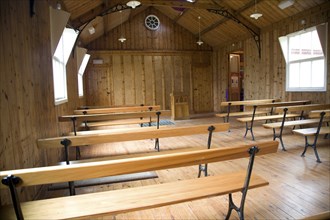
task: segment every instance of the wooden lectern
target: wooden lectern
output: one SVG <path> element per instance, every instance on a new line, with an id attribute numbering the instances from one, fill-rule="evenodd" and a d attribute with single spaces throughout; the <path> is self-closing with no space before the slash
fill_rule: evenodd
<path id="1" fill-rule="evenodd" d="M 181 93 L 172 93 L 170 94 L 171 98 L 171 110 L 172 120 L 179 120 L 188 119 L 190 118 L 189 113 L 189 97 L 187 94 Z"/>

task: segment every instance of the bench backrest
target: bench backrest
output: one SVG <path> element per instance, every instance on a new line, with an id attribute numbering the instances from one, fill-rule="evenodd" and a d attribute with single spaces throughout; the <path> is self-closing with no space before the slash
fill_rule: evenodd
<path id="1" fill-rule="evenodd" d="M 292 106 L 280 107 L 275 110 L 275 112 L 279 113 L 283 113 L 284 109 L 288 109 L 287 113 L 288 112 L 300 112 L 304 111 L 304 113 L 314 110 L 317 110 L 330 109 L 330 104 L 311 104 L 309 105 L 302 105 Z"/>
<path id="2" fill-rule="evenodd" d="M 143 127 L 135 130 L 121 131 L 111 133 L 95 134 L 79 136 L 67 136 L 51 138 L 42 139 L 38 139 L 37 144 L 39 148 L 58 148 L 64 146 L 60 143 L 64 140 L 69 140 L 70 142 L 69 146 L 80 146 L 106 143 L 128 141 L 137 140 L 141 140 L 159 138 L 169 137 L 184 136 L 198 134 L 209 133 L 210 125 L 196 125 L 192 126 L 168 127 L 157 129 L 156 127 L 153 129 L 149 128 L 145 129 Z M 214 132 L 228 131 L 229 127 L 229 123 L 220 123 L 211 125 L 214 127 Z"/>
<path id="3" fill-rule="evenodd" d="M 80 106 L 76 109 L 81 110 L 86 109 L 105 108 L 111 108 L 126 107 L 132 107 L 143 106 L 143 104 L 135 104 L 131 105 L 117 105 L 109 106 L 111 105 L 101 106 L 94 106 L 96 105 L 88 106 Z"/>
<path id="4" fill-rule="evenodd" d="M 257 155 L 262 155 L 276 152 L 278 147 L 278 142 L 274 141 L 270 141 L 266 142 L 261 142 L 256 144 L 242 145 L 235 147 L 230 147 L 209 149 L 161 155 L 157 155 L 134 158 L 95 162 L 67 165 L 69 166 L 55 166 L 32 168 L 7 171 L 0 171 L 0 178 L 2 179 L 8 175 L 12 175 L 18 177 L 22 180 L 21 186 L 28 186 L 73 181 L 110 176 L 117 175 L 140 172 L 159 170 L 180 167 L 230 160 L 249 157 L 249 151 L 251 147 L 256 146 L 258 147 L 258 151 Z M 6 188 L 6 185 L 0 184 L 0 188 Z"/>
<path id="5" fill-rule="evenodd" d="M 251 105 L 263 103 L 268 103 L 277 102 L 281 100 L 279 99 L 263 99 L 259 100 L 253 100 L 237 101 L 233 101 L 221 102 L 220 106 L 222 107 L 232 105 L 230 106 L 247 105 Z"/>
<path id="6" fill-rule="evenodd" d="M 259 103 L 245 106 L 248 107 L 258 106 L 256 107 L 260 108 L 267 108 L 284 107 L 289 106 L 302 105 L 311 104 L 311 101 L 307 100 L 302 100 L 304 101 L 294 101 L 282 102 L 266 103 Z"/>
<path id="7" fill-rule="evenodd" d="M 160 105 L 153 105 L 151 106 L 137 106 L 125 107 L 107 108 L 98 108 L 90 109 L 74 110 L 74 114 L 84 115 L 88 114 L 97 114 L 116 113 L 134 112 L 149 111 L 157 111 L 161 109 Z"/>
<path id="8" fill-rule="evenodd" d="M 109 120 L 126 119 L 137 118 L 152 117 L 156 117 L 158 112 L 159 113 L 163 116 L 170 116 L 172 111 L 168 110 L 162 110 L 160 111 L 152 111 L 138 112 L 118 113 L 97 114 L 83 115 L 71 115 L 61 116 L 58 118 L 59 122 L 67 122 L 72 121 L 72 119 L 83 122 L 84 121 L 105 121 Z"/>

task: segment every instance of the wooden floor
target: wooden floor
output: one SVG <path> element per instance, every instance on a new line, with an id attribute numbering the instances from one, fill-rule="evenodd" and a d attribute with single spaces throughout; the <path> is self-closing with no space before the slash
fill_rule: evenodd
<path id="1" fill-rule="evenodd" d="M 308 149 L 305 157 L 300 156 L 303 150 L 304 142 L 303 137 L 292 134 L 290 129 L 286 129 L 283 137 L 287 151 L 283 152 L 279 146 L 278 153 L 255 158 L 254 172 L 263 176 L 270 182 L 270 186 L 254 189 L 248 192 L 245 208 L 245 219 L 299 219 L 322 212 L 330 210 L 329 180 L 330 166 L 329 162 L 330 156 L 330 139 L 319 138 L 318 150 L 322 163 L 317 163 L 312 149 Z M 224 219 L 227 211 L 228 196 L 220 196 L 153 209 L 128 213 L 115 216 L 109 216 L 98 219 Z M 108 190 L 114 190 L 124 188 L 175 181 L 183 179 L 196 178 L 198 167 L 189 167 L 157 171 L 159 178 L 153 179 L 81 188 L 77 189 L 78 194 Z M 142 140 L 144 141 L 118 143 L 98 146 L 94 148 L 88 147 L 82 148 L 82 156 L 86 158 L 98 156 L 148 152 L 154 152 L 154 140 Z M 250 133 L 244 140 L 243 136 L 245 131 L 244 125 L 232 119 L 230 132 L 214 133 L 212 141 L 212 147 L 226 147 L 244 143 L 253 143 Z M 174 149 L 183 147 L 206 146 L 207 140 L 207 135 L 194 135 L 192 136 L 160 139 L 160 149 Z M 244 168 L 246 167 L 248 159 L 209 164 L 209 174 L 214 175 Z M 260 123 L 255 124 L 254 132 L 256 141 L 267 140 L 272 140 L 272 130 L 264 129 Z M 175 121 L 176 126 L 191 124 L 223 122 L 221 118 L 197 118 L 188 120 Z M 61 195 L 68 195 L 67 191 L 59 190 L 57 191 L 48 191 L 46 197 L 53 197 Z M 237 219 L 237 214 L 233 213 L 231 219 Z M 237 194 L 233 197 L 238 200 L 241 196 Z"/>

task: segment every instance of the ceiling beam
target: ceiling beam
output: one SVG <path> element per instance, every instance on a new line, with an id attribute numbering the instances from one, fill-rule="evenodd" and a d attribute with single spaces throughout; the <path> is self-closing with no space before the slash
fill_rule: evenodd
<path id="1" fill-rule="evenodd" d="M 196 3 L 185 2 L 177 1 L 151 0 L 140 0 L 141 2 L 141 4 L 151 6 L 159 6 L 174 7 L 190 9 L 194 8 L 197 9 L 221 9 L 223 8 L 215 4 L 210 4 L 200 3 L 194 2 Z"/>
<path id="2" fill-rule="evenodd" d="M 70 22 L 72 26 L 76 29 L 77 29 L 81 26 L 97 16 L 103 12 L 107 10 L 107 8 L 105 4 L 103 3 L 97 7 L 92 9 L 86 13 L 81 15 L 77 18 L 73 20 Z M 110 8 L 109 5 L 108 7 Z"/>
<path id="3" fill-rule="evenodd" d="M 208 9 L 208 11 L 214 13 L 219 14 L 225 17 L 225 18 L 218 22 L 218 25 L 213 25 L 206 30 L 209 31 L 218 26 L 226 21 L 226 18 L 234 21 L 239 24 L 243 25 L 246 29 L 248 29 L 251 34 L 253 37 L 258 49 L 259 57 L 260 59 L 261 57 L 261 50 L 260 33 L 260 29 L 242 16 L 241 17 L 241 12 L 252 6 L 253 6 L 253 1 L 251 1 L 239 10 L 237 11 L 234 10 L 222 1 L 221 3 L 219 0 L 213 0 L 213 3 L 214 2 L 223 8 L 222 4 L 224 4 L 225 8 L 228 8 L 224 10 L 210 9 Z M 205 33 L 205 29 L 203 33 Z"/>
<path id="4" fill-rule="evenodd" d="M 241 13 L 242 12 L 251 7 L 254 6 L 254 2 L 253 0 L 248 3 L 238 10 L 236 11 L 232 9 L 229 5 L 222 1 L 218 0 L 213 0 L 213 2 L 214 2 L 220 6 L 225 7 L 227 12 L 232 16 L 238 20 L 243 26 L 247 27 L 256 34 L 259 35 L 260 33 L 260 29 L 255 25 L 240 15 Z M 220 21 L 219 23 L 221 24 L 227 20 L 227 19 L 231 19 L 227 17 L 226 20 Z"/>
<path id="5" fill-rule="evenodd" d="M 105 1 L 97 7 L 92 9 L 86 13 L 79 16 L 77 19 L 71 20 L 71 26 L 77 29 L 82 26 L 82 25 L 87 23 L 92 20 L 98 16 L 101 16 L 108 12 L 112 10 L 117 11 L 121 9 L 122 7 L 123 10 L 131 7 L 125 6 L 127 5 L 119 2 L 123 2 L 118 0 L 113 1 L 106 0 L 108 1 Z"/>

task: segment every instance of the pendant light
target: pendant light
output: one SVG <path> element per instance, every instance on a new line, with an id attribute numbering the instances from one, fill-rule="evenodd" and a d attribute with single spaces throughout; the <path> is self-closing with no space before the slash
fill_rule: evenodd
<path id="1" fill-rule="evenodd" d="M 197 42 L 196 42 L 199 46 L 203 44 L 203 41 L 201 40 L 200 33 L 200 19 L 201 17 L 200 16 L 198 17 L 199 21 L 199 38 Z"/>
<path id="2" fill-rule="evenodd" d="M 134 9 L 135 8 L 141 4 L 141 2 L 139 1 L 134 0 L 127 2 L 126 5 Z"/>
<path id="3" fill-rule="evenodd" d="M 122 43 L 125 43 L 123 42 L 127 40 L 126 39 L 123 35 L 122 28 L 122 22 L 123 24 L 122 19 L 122 11 L 120 11 L 121 19 L 120 30 L 121 28 L 121 36 L 118 40 Z"/>
<path id="4" fill-rule="evenodd" d="M 257 0 L 255 0 L 255 9 L 254 13 L 250 15 L 250 17 L 256 19 L 256 20 L 261 17 L 262 17 L 262 14 L 258 12 L 257 11 Z"/>

